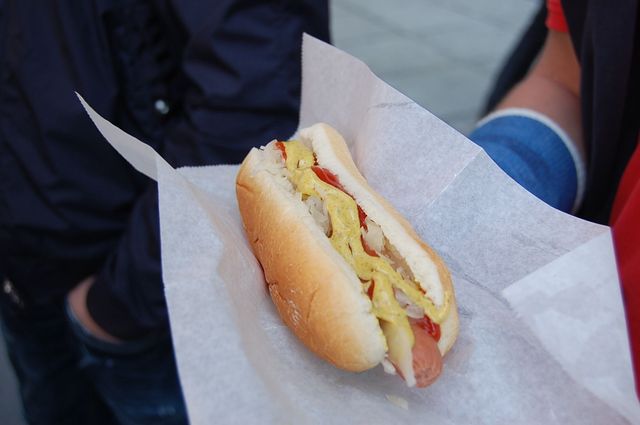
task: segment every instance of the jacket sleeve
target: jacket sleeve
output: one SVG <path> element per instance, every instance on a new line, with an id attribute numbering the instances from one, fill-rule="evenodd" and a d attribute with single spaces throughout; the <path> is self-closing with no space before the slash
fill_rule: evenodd
<path id="1" fill-rule="evenodd" d="M 205 9 L 199 1 L 172 0 L 163 3 L 184 33 L 184 49 L 181 56 L 181 72 L 185 79 L 185 89 L 177 106 L 180 111 L 163 137 L 161 154 L 174 166 L 238 163 L 252 146 L 257 146 L 277 137 L 288 137 L 295 131 L 298 117 L 301 73 L 301 40 L 303 31 L 328 41 L 328 6 L 326 1 L 212 1 Z M 137 201 L 133 208 L 124 234 L 100 271 L 86 301 L 91 315 L 109 333 L 124 339 L 131 339 L 166 325 L 167 317 L 161 278 L 157 189 L 153 183 Z"/>

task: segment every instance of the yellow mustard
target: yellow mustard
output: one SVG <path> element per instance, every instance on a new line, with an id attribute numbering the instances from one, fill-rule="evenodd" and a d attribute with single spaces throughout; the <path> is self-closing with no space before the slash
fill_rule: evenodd
<path id="1" fill-rule="evenodd" d="M 314 153 L 300 142 L 295 140 L 284 143 L 286 154 L 286 167 L 290 173 L 290 178 L 296 190 L 304 196 L 312 196 L 320 198 L 325 204 L 330 218 L 332 230 L 330 240 L 333 246 L 353 268 L 367 287 L 374 281 L 372 300 L 374 316 L 386 322 L 385 333 L 401 334 L 413 347 L 414 337 L 406 313 L 394 296 L 394 288 L 404 292 L 411 301 L 422 308 L 432 321 L 439 323 L 444 319 L 449 302 L 445 299 L 445 304 L 439 309 L 427 298 L 422 293 L 415 282 L 404 279 L 385 259 L 367 254 L 362 244 L 357 205 L 351 196 L 320 179 L 311 168 L 315 162 Z M 396 357 L 390 352 L 390 357 Z"/>

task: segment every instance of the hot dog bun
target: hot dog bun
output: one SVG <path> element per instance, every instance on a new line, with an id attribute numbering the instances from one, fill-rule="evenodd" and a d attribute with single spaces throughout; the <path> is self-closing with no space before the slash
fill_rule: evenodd
<path id="1" fill-rule="evenodd" d="M 384 361 L 388 346 L 377 317 L 372 312 L 372 304 L 354 270 L 332 245 L 329 239 L 311 215 L 307 206 L 277 170 L 273 155 L 266 150 L 253 149 L 243 163 L 237 177 L 237 196 L 240 210 L 250 245 L 263 267 L 270 294 L 281 317 L 303 343 L 319 356 L 342 369 L 357 372 L 372 368 Z M 417 236 L 407 221 L 384 199 L 373 190 L 359 172 L 342 137 L 327 124 L 318 124 L 300 131 L 299 138 L 312 148 L 319 166 L 330 170 L 371 220 L 381 227 L 383 234 L 401 257 L 418 284 L 436 306 L 449 302 L 446 315 L 440 322 L 441 337 L 436 345 L 441 355 L 447 354 L 458 334 L 458 315 L 450 275 L 440 257 Z"/>

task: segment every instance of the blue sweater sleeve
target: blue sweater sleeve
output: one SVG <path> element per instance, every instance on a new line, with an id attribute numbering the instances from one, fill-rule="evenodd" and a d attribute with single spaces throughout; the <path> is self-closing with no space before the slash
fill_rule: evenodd
<path id="1" fill-rule="evenodd" d="M 547 118 L 535 112 L 521 109 L 509 109 L 491 115 L 479 123 L 478 127 L 469 135 L 470 139 L 483 148 L 501 169 L 527 190 L 554 208 L 567 212 L 575 211 L 580 201 L 584 180 L 581 160 L 567 136 L 560 128 Z"/>

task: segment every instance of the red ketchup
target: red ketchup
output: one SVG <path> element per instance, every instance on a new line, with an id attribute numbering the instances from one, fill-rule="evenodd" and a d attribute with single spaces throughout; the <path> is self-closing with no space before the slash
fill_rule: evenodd
<path id="1" fill-rule="evenodd" d="M 311 167 L 315 174 L 324 182 L 334 187 L 335 187 L 344 192 L 344 189 L 340 183 L 336 175 L 335 175 L 325 168 L 315 165 Z"/>
<path id="2" fill-rule="evenodd" d="M 287 157 L 286 149 L 283 141 L 277 141 L 275 144 L 276 148 L 280 150 L 284 161 L 286 161 Z"/>
<path id="3" fill-rule="evenodd" d="M 440 339 L 441 335 L 441 330 L 439 324 L 432 322 L 430 318 L 425 315 L 422 319 L 416 320 L 416 324 L 421 328 L 427 331 L 434 339 L 437 343 Z"/>
<path id="4" fill-rule="evenodd" d="M 365 222 L 365 221 L 367 217 L 366 213 L 362 210 L 360 206 L 359 205 L 357 206 L 359 218 L 361 227 L 362 227 L 366 230 L 368 230 L 367 226 Z"/>
<path id="5" fill-rule="evenodd" d="M 373 297 L 375 285 L 374 279 L 373 281 L 372 279 L 369 287 L 367 291 L 367 294 L 370 299 L 374 298 Z"/>

